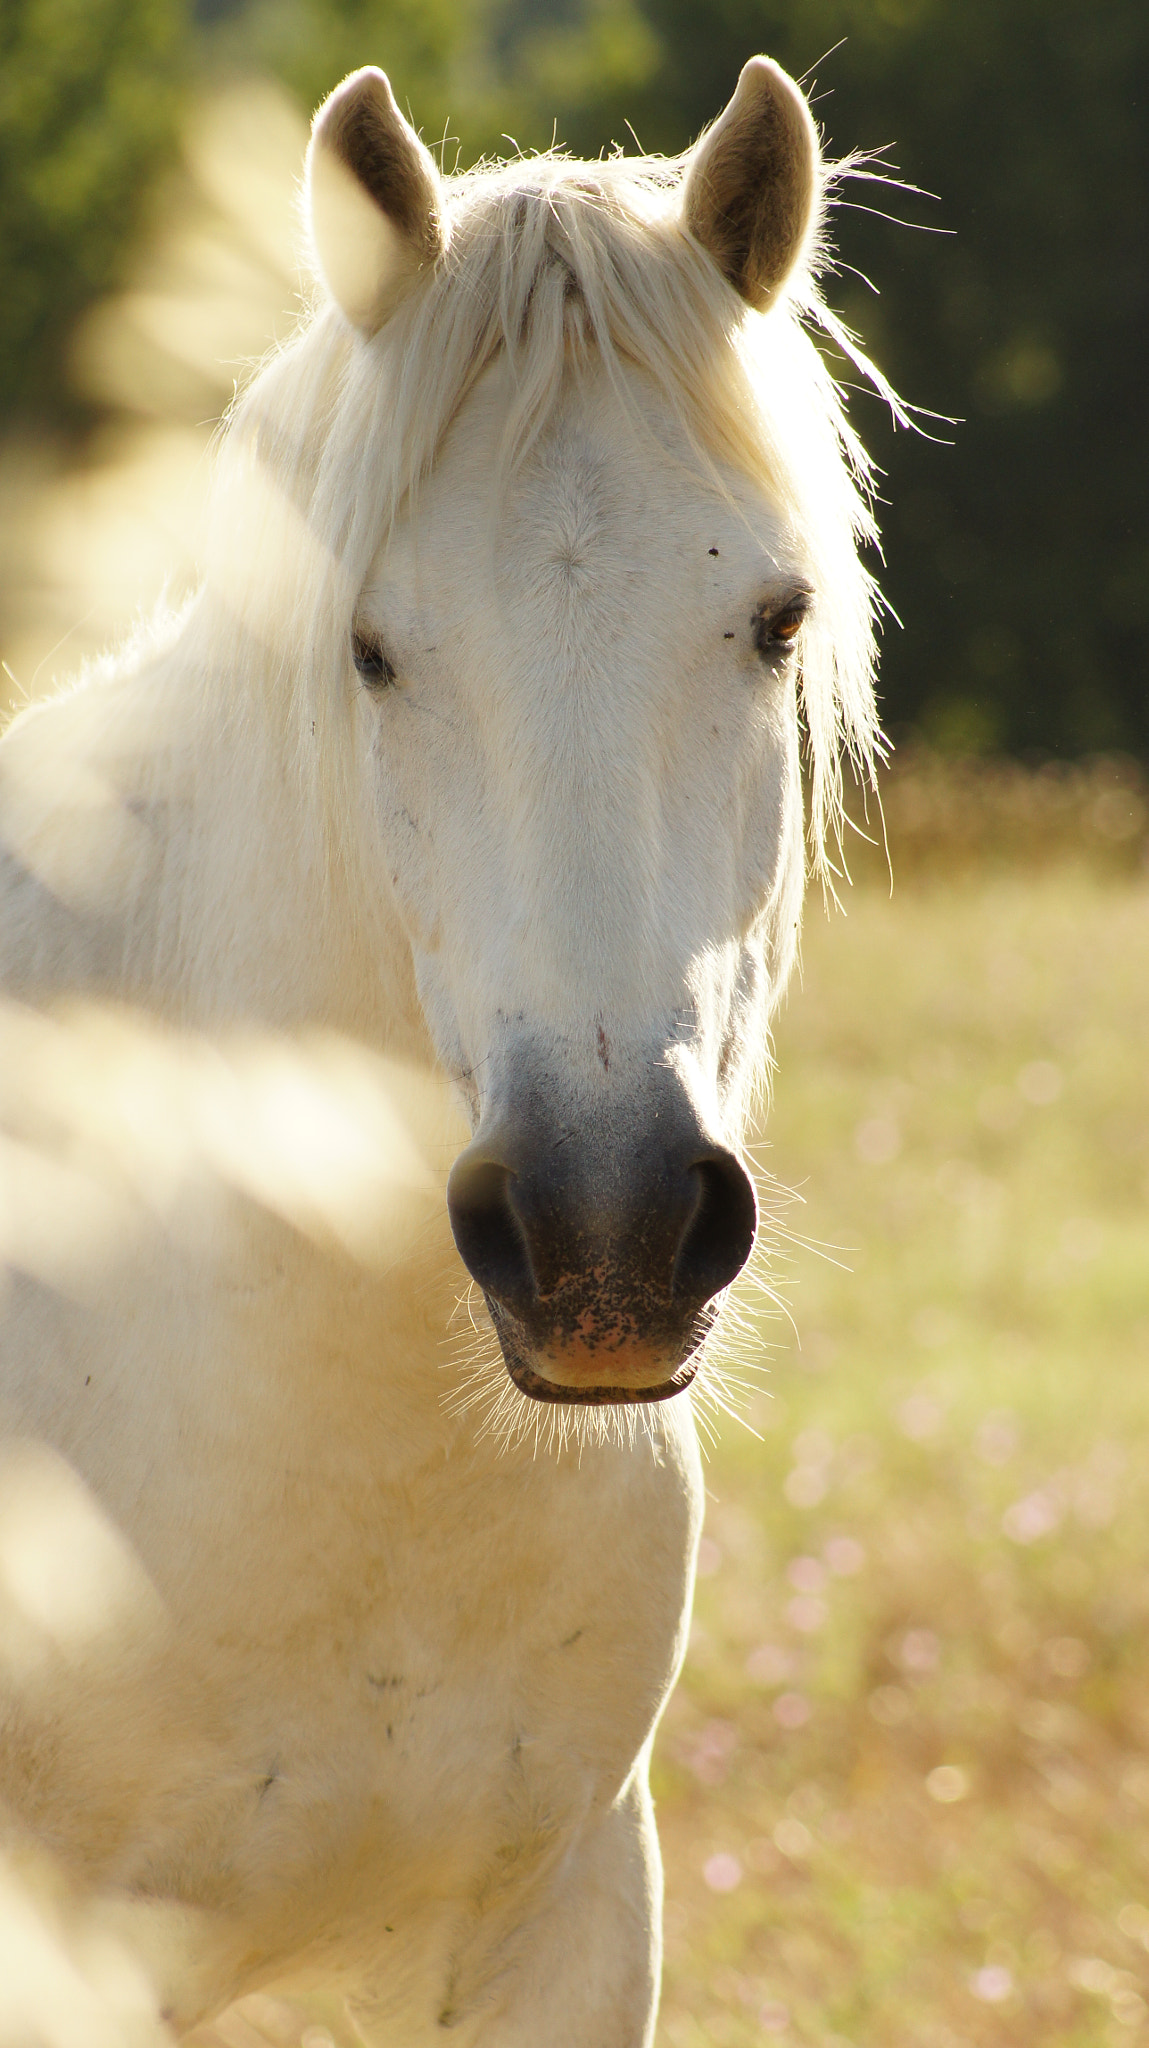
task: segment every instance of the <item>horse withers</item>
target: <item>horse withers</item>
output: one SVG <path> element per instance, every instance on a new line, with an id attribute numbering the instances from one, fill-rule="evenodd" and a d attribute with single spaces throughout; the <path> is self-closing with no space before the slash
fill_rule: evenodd
<path id="1" fill-rule="evenodd" d="M 307 169 L 316 307 L 238 402 L 222 445 L 202 589 L 183 611 L 14 724 L 0 749 L 0 1110 L 11 1199 L 4 1237 L 0 1499 L 0 1779 L 13 1856 L 41 1857 L 132 1978 L 135 2017 L 198 2039 L 322 2026 L 339 2043 L 469 2042 L 501 2048 L 636 2048 L 652 2039 L 659 1973 L 661 1876 L 646 1773 L 654 1731 L 683 1654 L 702 1497 L 692 1404 L 712 1368 L 726 1292 L 752 1250 L 757 1200 L 742 1146 L 796 944 L 806 855 L 798 721 L 810 740 L 810 858 L 823 869 L 839 812 L 841 752 L 872 769 L 876 746 L 864 461 L 804 319 L 831 323 L 814 285 L 828 173 L 800 90 L 769 60 L 751 60 L 726 111 L 684 160 L 529 158 L 444 179 L 373 69 L 349 77 L 316 116 Z"/>

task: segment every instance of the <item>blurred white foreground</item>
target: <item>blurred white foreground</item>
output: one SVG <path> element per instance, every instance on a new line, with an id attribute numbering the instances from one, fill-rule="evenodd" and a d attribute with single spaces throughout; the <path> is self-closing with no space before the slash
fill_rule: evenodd
<path id="1" fill-rule="evenodd" d="M 248 1032 L 214 1040 L 173 1030 L 124 1008 L 76 1003 L 47 1016 L 10 1003 L 0 1006 L 0 1316 L 12 1288 L 31 1288 L 96 1318 L 118 1281 L 129 1293 L 160 1246 L 195 1257 L 217 1236 L 235 1203 L 297 1233 L 347 1272 L 380 1272 L 402 1261 L 441 1204 L 438 1178 L 458 1139 L 438 1085 L 329 1032 L 291 1038 Z M 41 1728 L 50 1753 L 60 1731 L 59 1695 L 72 1699 L 68 1720 L 109 1689 L 127 1725 L 127 1747 L 153 1711 L 155 1670 L 171 1648 L 164 1602 L 121 1530 L 65 1457 L 12 1432 L 0 1415 L 0 1676 L 9 1707 L 0 1747 Z M 184 1941 L 179 1912 L 114 1896 L 113 1872 L 95 1871 L 90 1887 L 9 1817 L 0 1816 L 0 2048 L 156 2048 L 172 2039 L 162 2020 L 149 1961 Z M 329 2038 L 280 2001 L 254 1997 L 195 2039 L 251 2048 L 259 2042 L 322 2048 Z"/>

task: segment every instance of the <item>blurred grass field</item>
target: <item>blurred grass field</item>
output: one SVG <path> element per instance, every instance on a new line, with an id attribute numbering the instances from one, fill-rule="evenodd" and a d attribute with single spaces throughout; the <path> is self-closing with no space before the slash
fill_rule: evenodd
<path id="1" fill-rule="evenodd" d="M 655 1791 L 667 1867 L 667 1966 L 659 2048 L 734 2048 L 768 2039 L 820 2048 L 1092 2048 L 1149 2039 L 1149 1215 L 1149 873 L 1144 856 L 1145 805 L 1136 773 L 1116 763 L 1034 774 L 910 762 L 890 787 L 894 894 L 872 853 L 842 915 L 808 908 L 803 966 L 777 1032 L 778 1072 L 762 1163 L 804 1198 L 787 1212 L 795 1231 L 843 1250 L 795 1249 L 786 1287 L 796 1326 L 761 1324 L 774 1350 L 747 1417 L 759 1436 L 726 1421 L 708 1467 L 708 1511 L 691 1653 L 657 1745 Z"/>

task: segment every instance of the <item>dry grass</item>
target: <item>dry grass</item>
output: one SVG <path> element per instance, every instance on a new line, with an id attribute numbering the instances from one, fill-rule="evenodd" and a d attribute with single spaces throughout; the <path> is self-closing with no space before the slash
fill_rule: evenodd
<path id="1" fill-rule="evenodd" d="M 668 1866 L 667 1975 L 659 2048 L 715 2048 L 765 2040 L 855 2048 L 1082 2048 L 1149 2037 L 1149 1509 L 1141 1474 L 1149 1465 L 1149 884 L 1140 865 L 1145 803 L 1134 771 L 1104 763 L 1040 780 L 1005 768 L 977 775 L 918 762 L 887 799 L 899 886 L 857 888 L 843 918 L 809 913 L 804 978 L 782 1022 L 769 1166 L 806 1196 L 799 1227 L 847 1248 L 848 1271 L 807 1250 L 795 1256 L 792 1300 L 802 1344 L 775 1325 L 771 1393 L 755 1396 L 751 1419 L 762 1441 L 728 1424 L 710 1466 L 708 1524 L 692 1651 L 658 1746 L 656 1789 Z M 1136 833 L 1097 799 L 1126 791 Z M 1017 823 L 1027 807 L 1046 822 L 1038 849 Z M 980 861 L 968 858 L 970 809 L 981 820 Z M 940 806 L 962 822 L 946 849 Z M 1067 829 L 1048 830 L 1051 791 Z"/>
<path id="2" fill-rule="evenodd" d="M 869 841 L 852 833 L 846 843 L 851 871 L 859 881 L 890 878 L 882 838 L 882 813 L 900 882 L 973 868 L 1032 872 L 1046 869 L 1052 860 L 1071 860 L 1107 876 L 1143 871 L 1149 856 L 1149 782 L 1142 764 L 1124 755 L 1103 755 L 1079 761 L 1049 761 L 1036 767 L 1006 758 L 948 758 L 911 741 L 900 746 L 881 784 L 881 809 L 870 799 L 869 814 L 855 791 L 848 800 L 851 819 Z"/>

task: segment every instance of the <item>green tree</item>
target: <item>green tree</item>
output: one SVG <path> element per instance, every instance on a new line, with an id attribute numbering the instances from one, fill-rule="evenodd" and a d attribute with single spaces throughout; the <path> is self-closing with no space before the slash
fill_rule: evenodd
<path id="1" fill-rule="evenodd" d="M 225 71 L 255 69 L 271 73 L 290 89 L 308 114 L 347 72 L 369 62 L 386 68 L 399 101 L 432 147 L 442 141 L 445 168 L 469 164 L 482 155 L 550 145 L 557 111 L 597 136 L 615 106 L 625 109 L 627 95 L 641 89 L 661 55 L 661 43 L 641 13 L 640 0 L 198 0 L 207 63 Z"/>
<path id="2" fill-rule="evenodd" d="M 388 71 L 398 98 L 431 143 L 444 136 L 461 100 L 471 101 L 470 69 L 482 55 L 480 0 L 239 0 L 200 0 L 201 53 L 208 67 L 225 72 L 259 71 L 273 75 L 289 88 L 308 115 L 349 70 L 375 63 Z"/>
<path id="3" fill-rule="evenodd" d="M 0 10 L 0 412 L 57 410 L 67 402 L 60 364 L 71 327 L 82 306 L 116 280 L 151 179 L 172 147 L 186 53 L 186 16 L 180 0 L 3 0 Z"/>

